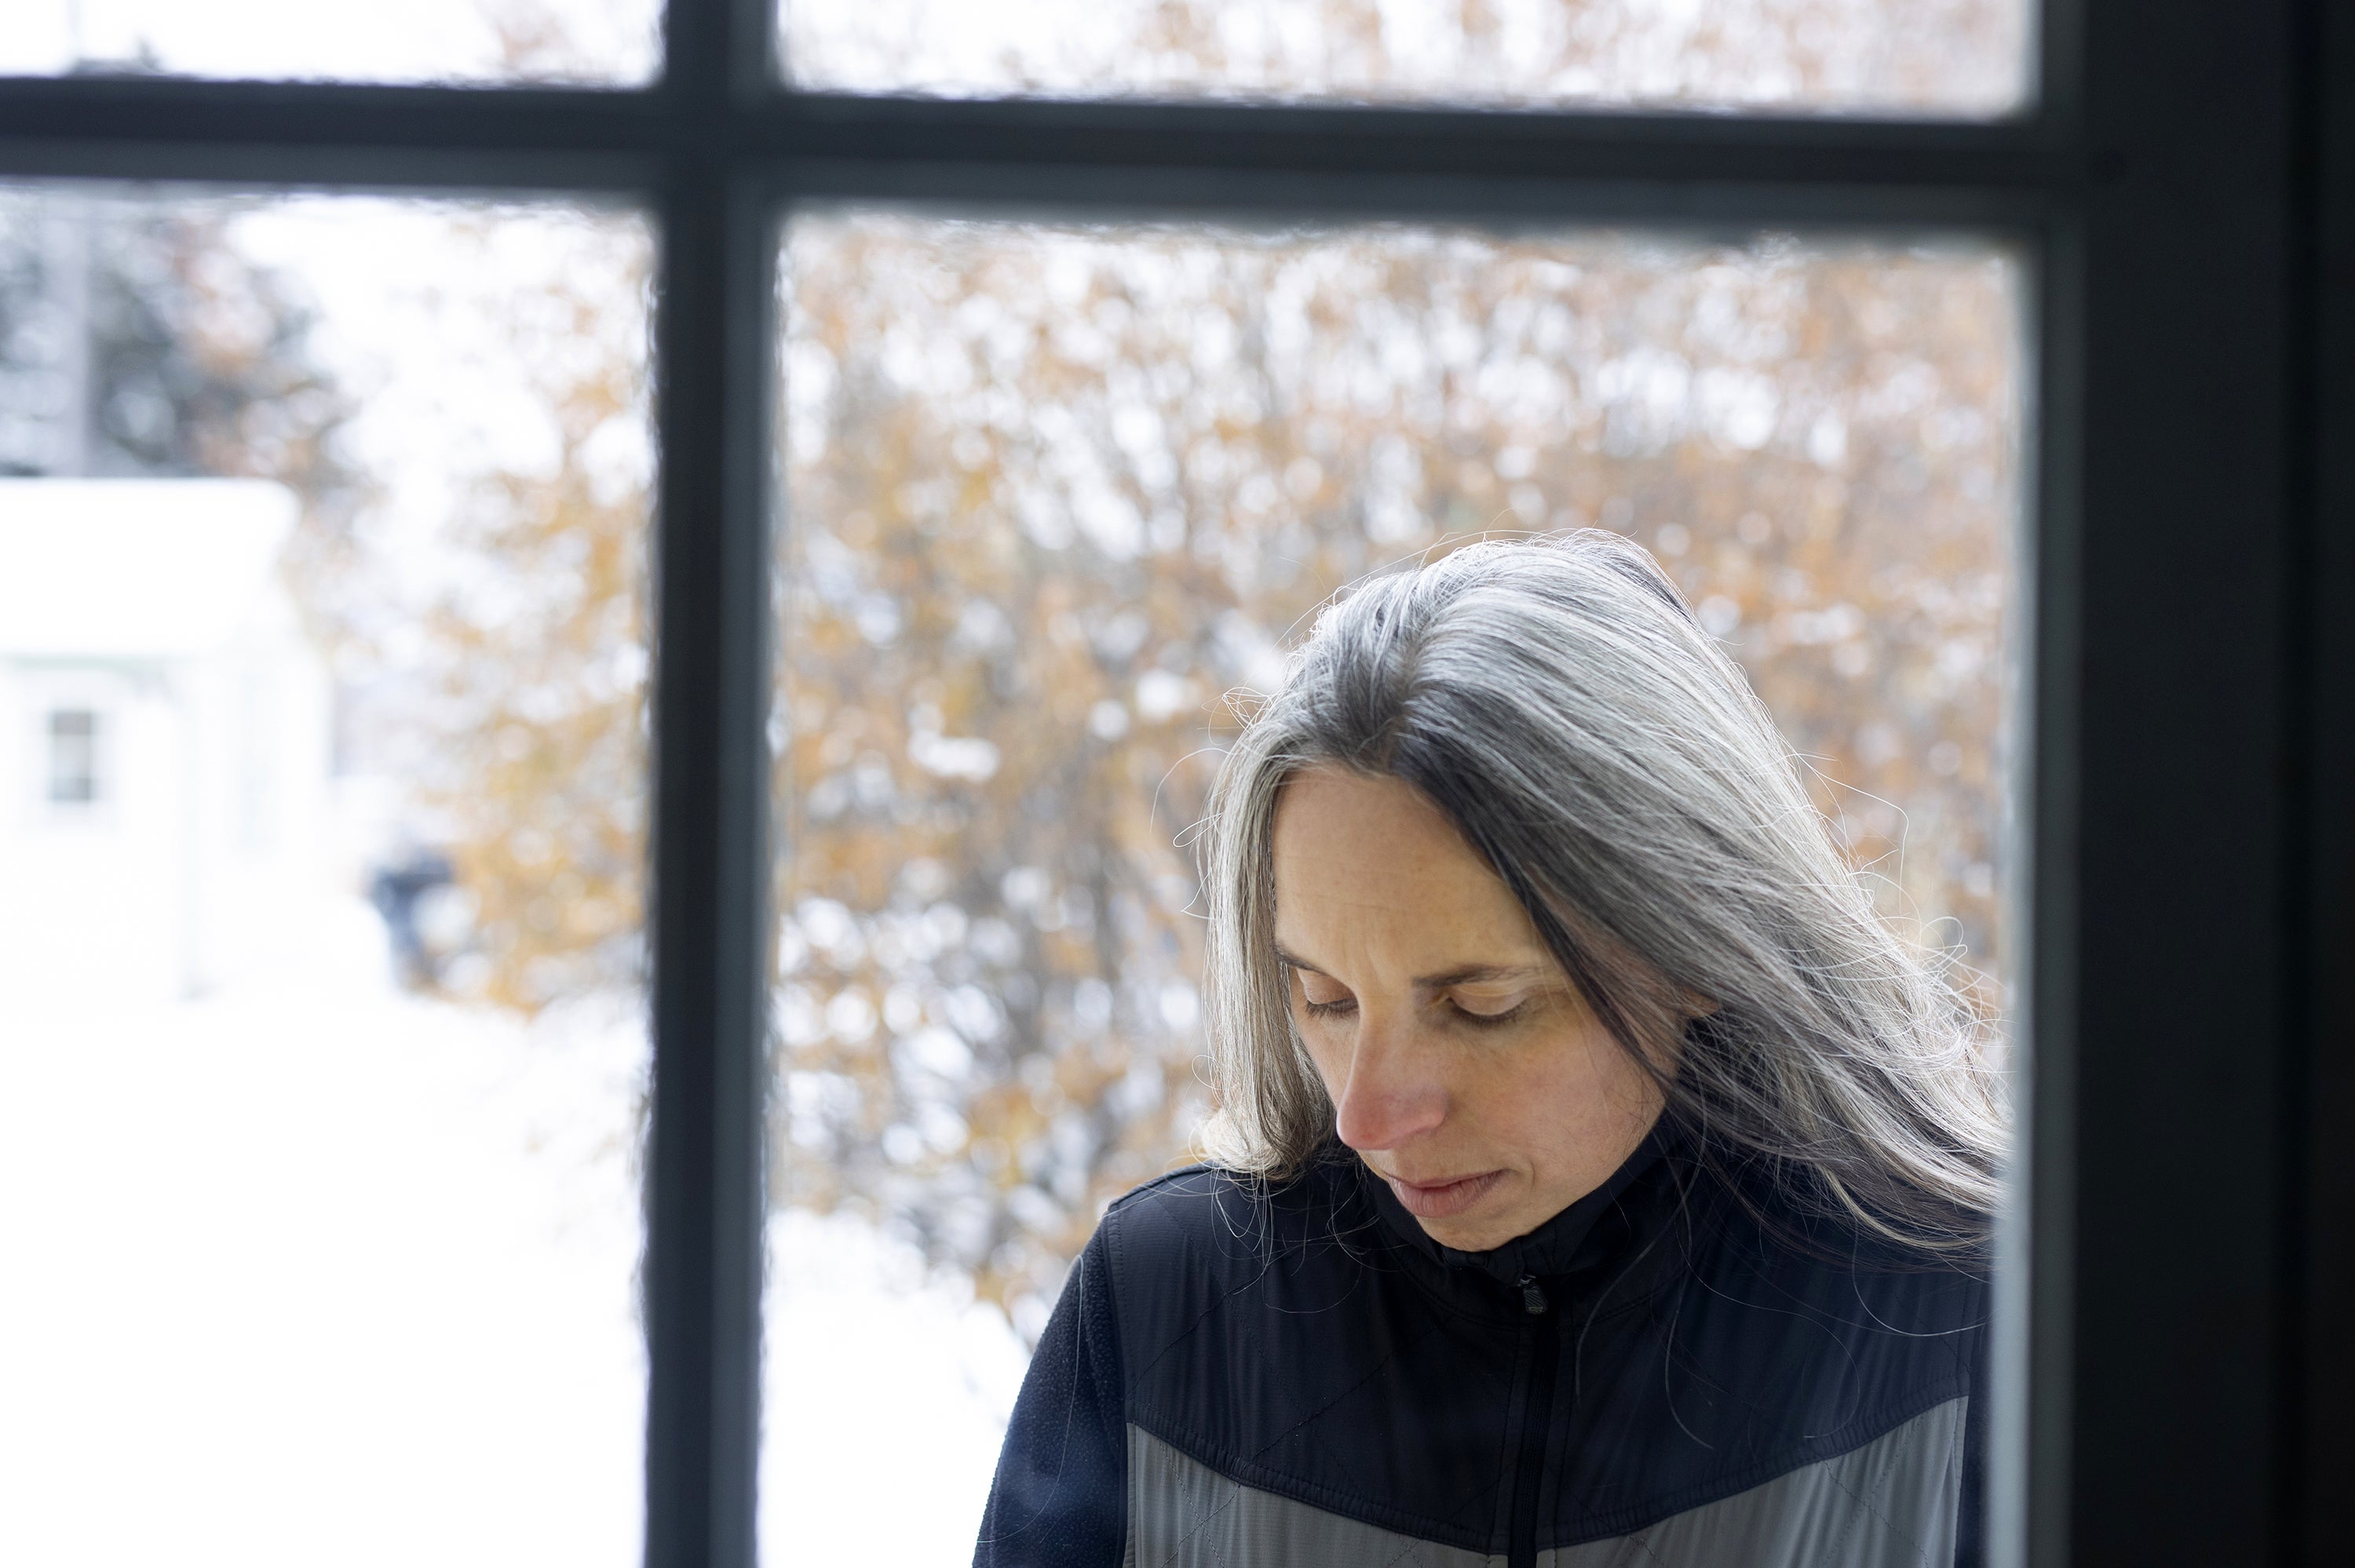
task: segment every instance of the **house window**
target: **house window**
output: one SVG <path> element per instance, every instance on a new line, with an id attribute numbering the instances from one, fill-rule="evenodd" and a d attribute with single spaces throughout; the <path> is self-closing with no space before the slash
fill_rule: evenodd
<path id="1" fill-rule="evenodd" d="M 48 799 L 53 806 L 85 807 L 100 803 L 106 794 L 101 762 L 101 724 L 99 715 L 90 709 L 58 709 L 48 715 L 47 727 L 48 751 Z"/>

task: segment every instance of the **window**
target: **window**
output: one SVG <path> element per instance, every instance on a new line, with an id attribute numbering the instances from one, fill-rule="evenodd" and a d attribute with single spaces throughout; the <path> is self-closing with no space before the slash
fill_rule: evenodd
<path id="1" fill-rule="evenodd" d="M 1801 650 L 1827 681 L 1863 681 L 1898 657 L 1828 599 L 1733 570 L 1785 546 L 1781 518 L 1725 491 L 1704 527 L 1645 512 L 1645 484 L 1717 496 L 1719 449 L 1804 469 L 1862 461 L 1869 422 L 1911 397 L 1937 425 L 1936 463 L 1881 472 L 1890 518 L 2019 504 L 2018 569 L 1923 611 L 1921 681 L 1822 731 L 1870 768 L 1975 647 L 2009 638 L 2017 684 L 1973 688 L 2019 722 L 2009 757 L 1923 729 L 1919 788 L 1949 803 L 2010 769 L 2013 862 L 1981 851 L 2008 830 L 1955 806 L 1931 871 L 1968 941 L 2009 954 L 2023 1105 L 1991 1520 L 2000 1561 L 2327 1560 L 2355 1361 L 2334 1329 L 2355 1306 L 2355 1203 L 2342 1165 L 2355 1105 L 2355 1029 L 2328 990 L 2355 939 L 2354 559 L 2340 535 L 2349 499 L 2355 24 L 2311 4 L 1728 7 L 1742 26 L 1841 26 L 1857 57 L 1802 49 L 1745 78 L 1672 7 L 1561 8 L 1649 24 L 1581 54 L 1531 5 L 975 7 L 670 0 L 650 48 L 644 8 L 584 6 L 619 44 L 577 59 L 469 31 L 442 54 L 314 52 L 320 7 L 276 32 L 217 7 L 59 7 L 106 38 L 39 16 L 1 60 L 0 171 L 107 198 L 174 180 L 219 192 L 488 192 L 643 226 L 652 437 L 642 568 L 651 653 L 620 609 L 598 645 L 635 653 L 517 686 L 518 709 L 596 691 L 626 710 L 581 753 L 485 750 L 470 763 L 532 771 L 555 804 L 492 835 L 517 863 L 584 824 L 618 866 L 643 842 L 651 1076 L 645 1167 L 645 1560 L 749 1568 L 760 1552 L 762 1436 L 823 1404 L 837 1366 L 762 1337 L 764 1259 L 790 1287 L 797 1257 L 764 1228 L 769 1192 L 868 1166 L 879 1185 L 955 1165 L 953 1185 L 906 1186 L 951 1251 L 968 1228 L 1009 1304 L 1121 1151 L 1065 1111 L 1072 1085 L 1010 1060 L 992 1106 L 943 1095 L 1001 1026 L 944 970 L 920 985 L 921 942 L 1027 975 L 1099 1090 L 1175 1107 L 1185 1083 L 1134 1071 L 1128 1045 L 1188 1026 L 1179 972 L 1029 960 L 1112 928 L 1116 898 L 1018 842 L 1024 781 L 1160 747 L 1185 715 L 1353 559 L 1315 532 L 1326 485 L 1469 508 L 1478 525 L 1614 518 L 1695 573 L 1714 623 Z M 1107 278 L 1303 265 L 1296 290 L 1348 305 L 1350 265 L 1425 266 L 1474 291 L 1551 253 L 1605 274 L 1654 244 L 1799 291 L 1828 257 L 1917 288 L 1896 307 L 1930 336 L 2002 323 L 1968 376 L 1882 375 L 1864 416 L 1800 419 L 1804 375 L 1753 364 L 1646 363 L 1625 344 L 1613 418 L 1641 437 L 1648 388 L 1698 430 L 1689 450 L 1623 451 L 1625 485 L 1587 494 L 1507 428 L 1519 373 L 1498 374 L 1493 433 L 1425 449 L 1369 419 L 1328 446 L 1231 453 L 1184 474 L 1300 523 L 1299 577 L 1248 606 L 1217 598 L 1278 575 L 1212 541 L 1198 594 L 1156 601 L 1152 474 L 1184 457 L 1153 397 L 1135 418 L 1084 339 Z M 1086 676 L 1083 705 L 1022 736 L 908 652 L 961 637 L 976 668 L 1000 627 L 912 616 L 900 574 L 981 575 L 1060 537 L 1037 623 Z M 466 927 L 464 874 L 421 846 L 382 886 L 430 966 L 434 929 Z M 922 533 L 940 492 L 1010 461 L 1035 464 L 1041 506 L 976 512 L 951 551 Z M 970 865 L 856 835 L 858 817 L 975 821 L 999 808 L 1009 836 Z M 823 314 L 909 319 L 894 291 L 946 288 L 964 337 L 825 338 Z M 94 724 L 81 741 L 43 729 L 49 789 L 106 793 L 113 737 Z M 1455 354 L 1433 312 L 1366 386 Z M 890 394 L 928 355 L 985 408 Z M 1328 14 L 1425 40 L 1396 58 L 1318 30 Z M 555 592 L 600 569 L 559 546 L 532 558 L 531 582 Z M 631 746 L 645 746 L 643 839 L 603 832 L 629 815 Z M 266 1070 L 307 1117 L 331 1118 L 293 1061 Z M 1055 316 L 1043 348 L 1004 300 L 1039 290 Z M 0 431 L 13 470 L 62 438 L 13 423 Z M 922 1255 L 876 1262 L 911 1297 L 932 1288 Z M 1118 867 L 1145 909 L 1165 868 L 1143 853 Z M 793 1307 L 819 1329 L 859 1309 L 815 1291 Z M 634 916 L 587 948 L 634 962 Z M 1013 1126 L 1051 1155 L 1018 1181 Z M 104 410 L 123 441 L 144 430 L 135 397 Z M 524 358 L 572 365 L 554 328 Z M 1346 542 L 1412 527 L 1375 511 Z M 45 386 L 104 374 L 65 355 Z M 970 1329 L 954 1300 L 923 1333 Z"/>
<path id="2" fill-rule="evenodd" d="M 81 807 L 93 805 L 105 799 L 101 765 L 99 715 L 89 709 L 63 709 L 51 712 L 48 718 L 48 800 L 55 806 Z"/>
<path id="3" fill-rule="evenodd" d="M 1596 526 L 1633 535 L 1668 567 L 1815 768 L 1824 806 L 1895 916 L 1954 954 L 1999 1014 L 2011 691 L 2005 652 L 2017 603 L 2019 271 L 2005 247 L 1818 234 L 1711 241 L 1657 229 L 1530 226 L 1503 238 L 1467 225 L 1020 221 L 858 207 L 798 213 L 783 241 L 785 530 L 779 538 L 777 981 L 764 1337 L 770 1405 L 760 1487 L 766 1560 L 853 1555 L 875 1507 L 870 1456 L 889 1448 L 932 1478 L 896 1510 L 910 1560 L 961 1560 L 990 1478 L 1013 1379 L 1106 1202 L 1188 1160 L 1202 1118 L 1201 892 L 1185 839 L 1233 725 L 1230 698 L 1278 683 L 1284 641 L 1335 589 L 1383 564 L 1496 535 Z M 922 1433 L 892 1430 L 921 1402 Z"/>
<path id="4" fill-rule="evenodd" d="M 438 201 L 0 186 L 0 408 L 23 473 L 0 482 L 0 689 L 15 807 L 0 821 L 0 1058 L 31 1076 L 0 1119 L 0 1225 L 21 1268 L 77 1284 L 0 1303 L 0 1376 L 30 1449 L 11 1449 L 0 1558 L 304 1563 L 357 1517 L 386 1559 L 625 1565 L 638 1553 L 647 1367 L 637 1299 L 647 1041 L 643 979 L 647 497 L 645 227 L 634 215 L 565 202 Z M 111 1477 L 141 1474 L 141 1507 L 110 1507 Z"/>

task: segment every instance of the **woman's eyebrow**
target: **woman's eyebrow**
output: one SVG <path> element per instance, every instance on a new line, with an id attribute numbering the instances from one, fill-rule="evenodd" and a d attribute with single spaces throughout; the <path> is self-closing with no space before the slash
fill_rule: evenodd
<path id="1" fill-rule="evenodd" d="M 1461 985 L 1518 980 L 1543 976 L 1543 966 L 1532 964 L 1475 964 L 1420 978 L 1414 982 L 1418 988 L 1437 991 Z"/>
<path id="2" fill-rule="evenodd" d="M 1459 985 L 1510 981 L 1542 977 L 1545 967 L 1536 964 L 1473 964 L 1419 978 L 1414 983 L 1418 989 L 1438 991 Z M 1335 978 L 1319 967 L 1277 944 L 1273 953 L 1288 968 L 1329 978 Z"/>

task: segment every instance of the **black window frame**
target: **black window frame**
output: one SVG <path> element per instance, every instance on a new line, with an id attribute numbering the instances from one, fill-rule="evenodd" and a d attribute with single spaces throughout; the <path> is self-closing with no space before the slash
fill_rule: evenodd
<path id="1" fill-rule="evenodd" d="M 191 183 L 248 189 L 612 196 L 643 202 L 659 228 L 655 823 L 650 907 L 655 1082 L 649 1181 L 647 1563 L 655 1568 L 751 1568 L 757 1453 L 770 551 L 776 239 L 794 204 L 860 198 L 1083 213 L 1945 230 L 2009 238 L 2032 281 L 2026 846 L 2030 1072 L 2021 1112 L 2030 1214 L 2008 1280 L 1994 1516 L 1998 1560 L 2038 1564 L 2323 1563 L 2344 1531 L 2329 1477 L 2355 1475 L 2355 1023 L 2329 990 L 2355 952 L 2355 8 L 2321 0 L 2045 0 L 2036 30 L 2038 99 L 2016 118 L 1973 123 L 1829 117 L 896 98 L 794 91 L 777 81 L 768 0 L 670 0 L 662 78 L 643 89 L 445 88 L 96 77 L 0 79 L 0 178 Z"/>

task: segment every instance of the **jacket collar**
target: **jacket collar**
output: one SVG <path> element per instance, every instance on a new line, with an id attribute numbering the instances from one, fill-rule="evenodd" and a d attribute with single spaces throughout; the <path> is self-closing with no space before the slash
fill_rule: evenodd
<path id="1" fill-rule="evenodd" d="M 1603 1184 L 1525 1234 L 1487 1251 L 1468 1252 L 1448 1247 L 1433 1239 L 1386 1183 L 1353 1158 L 1361 1180 L 1391 1237 L 1405 1247 L 1448 1270 L 1470 1270 L 1511 1288 L 1529 1277 L 1561 1277 L 1586 1272 L 1620 1255 L 1639 1227 L 1634 1203 L 1622 1202 L 1644 1178 L 1659 1173 L 1671 1135 L 1663 1122 L 1656 1125 L 1636 1149 Z"/>

